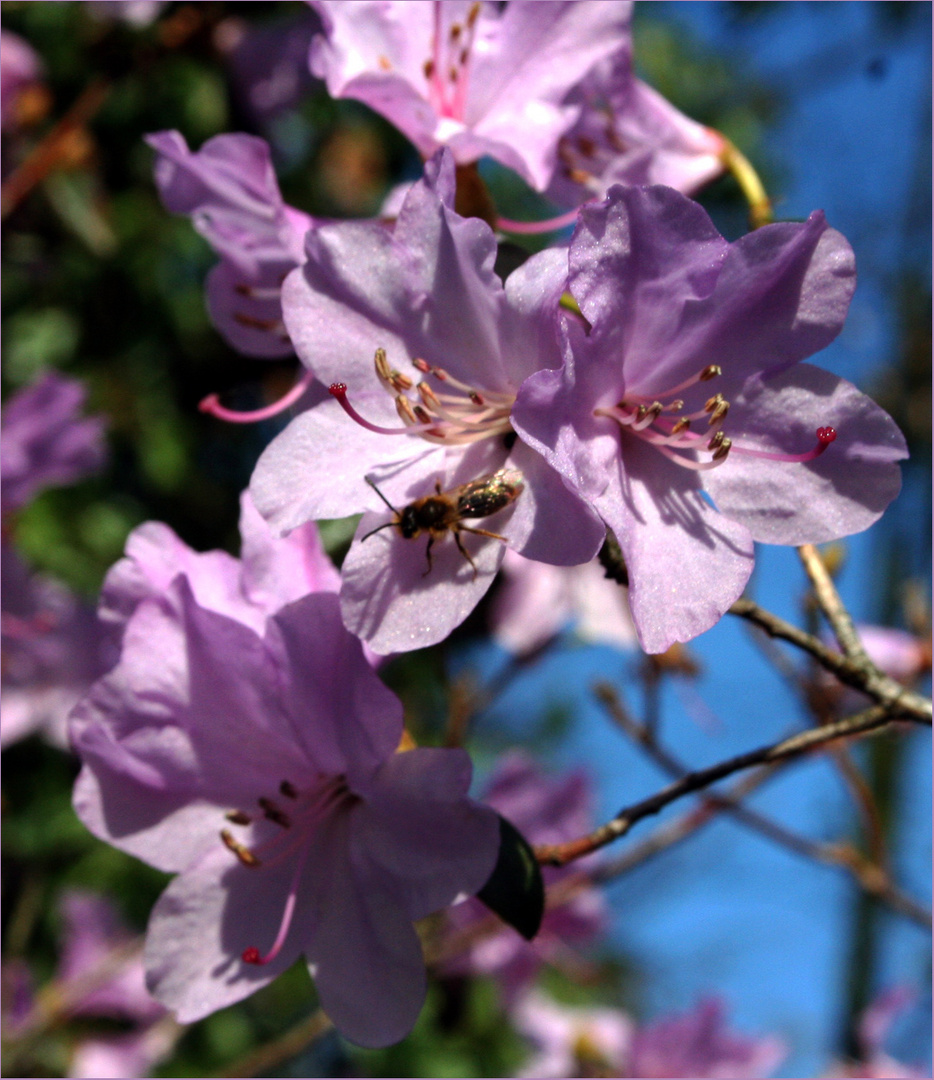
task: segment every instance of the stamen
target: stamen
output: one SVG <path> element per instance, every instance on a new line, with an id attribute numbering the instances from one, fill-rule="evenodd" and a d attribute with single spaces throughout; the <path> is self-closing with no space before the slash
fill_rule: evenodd
<path id="1" fill-rule="evenodd" d="M 239 809 L 225 814 L 225 818 L 232 823 L 242 825 L 250 825 L 253 819 L 247 814 Z"/>
<path id="2" fill-rule="evenodd" d="M 288 815 L 281 810 L 269 799 L 261 796 L 257 801 L 264 812 L 264 816 L 269 820 L 285 828 L 291 827 L 291 821 Z"/>
<path id="3" fill-rule="evenodd" d="M 417 422 L 411 427 L 395 428 L 389 428 L 373 424 L 360 415 L 347 399 L 347 388 L 346 384 L 340 382 L 332 384 L 329 388 L 331 395 L 336 398 L 344 410 L 350 417 L 363 427 L 376 433 L 389 435 L 406 434 L 420 430 L 429 430 L 431 425 L 427 424 L 420 428 Z M 407 400 L 400 396 L 395 400 Z"/>
<path id="4" fill-rule="evenodd" d="M 287 780 L 283 780 L 280 785 L 279 789 L 282 795 L 291 799 L 298 799 L 298 792 L 294 786 Z"/>
<path id="5" fill-rule="evenodd" d="M 221 838 L 226 847 L 236 856 L 243 865 L 252 868 L 257 868 L 261 866 L 260 860 L 246 847 L 234 838 L 227 829 L 223 829 L 220 833 Z"/>
<path id="6" fill-rule="evenodd" d="M 305 393 L 314 380 L 313 372 L 306 370 L 294 387 L 275 403 L 260 409 L 248 411 L 240 411 L 232 410 L 220 404 L 217 393 L 209 394 L 198 405 L 199 411 L 209 414 L 219 419 L 234 423 L 255 423 L 278 415 L 294 405 Z"/>

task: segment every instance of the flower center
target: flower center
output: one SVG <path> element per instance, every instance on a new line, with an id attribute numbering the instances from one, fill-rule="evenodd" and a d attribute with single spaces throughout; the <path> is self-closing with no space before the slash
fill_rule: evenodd
<path id="1" fill-rule="evenodd" d="M 330 392 L 354 421 L 371 431 L 389 435 L 405 434 L 417 435 L 430 442 L 449 445 L 463 445 L 511 432 L 510 414 L 515 398 L 513 393 L 475 389 L 456 379 L 442 368 L 430 365 L 423 359 L 412 360 L 413 367 L 422 374 L 429 375 L 445 388 L 435 391 L 426 380 L 417 381 L 389 366 L 385 350 L 378 347 L 374 360 L 376 373 L 381 385 L 394 396 L 396 410 L 404 426 L 396 429 L 377 425 L 365 419 L 348 400 L 346 384 L 338 382 L 329 387 Z"/>
<path id="2" fill-rule="evenodd" d="M 258 811 L 232 810 L 225 815 L 230 824 L 247 827 L 262 819 L 278 825 L 278 832 L 252 848 L 238 840 L 228 828 L 220 831 L 221 840 L 243 865 L 252 869 L 274 866 L 294 857 L 295 863 L 278 931 L 274 941 L 266 953 L 262 955 L 256 946 L 248 946 L 240 956 L 244 963 L 266 965 L 278 956 L 289 932 L 297 901 L 298 887 L 315 831 L 320 828 L 323 822 L 358 799 L 349 789 L 345 776 L 321 776 L 308 787 L 300 790 L 288 780 L 283 780 L 279 788 L 280 799 L 261 796 L 257 799 Z"/>
<path id="3" fill-rule="evenodd" d="M 828 426 L 816 430 L 817 445 L 806 452 L 795 454 L 766 451 L 739 445 L 727 436 L 720 425 L 729 412 L 730 404 L 719 392 L 708 399 L 702 409 L 684 414 L 684 400 L 673 396 L 701 383 L 717 378 L 723 372 L 718 365 L 708 365 L 694 376 L 662 393 L 657 399 L 641 395 L 626 395 L 615 407 L 594 409 L 594 415 L 614 419 L 623 430 L 645 441 L 663 455 L 680 466 L 697 471 L 706 471 L 722 465 L 730 454 L 791 463 L 807 462 L 820 456 L 837 437 L 835 429 Z M 705 430 L 699 431 L 691 427 L 703 421 Z"/>
<path id="4" fill-rule="evenodd" d="M 482 5 L 478 2 L 471 5 L 464 23 L 455 21 L 445 30 L 443 24 L 443 7 L 440 0 L 435 0 L 433 7 L 434 28 L 432 38 L 432 55 L 424 61 L 423 70 L 427 84 L 427 98 L 438 115 L 459 121 L 464 122 L 470 58 L 476 24 Z"/>

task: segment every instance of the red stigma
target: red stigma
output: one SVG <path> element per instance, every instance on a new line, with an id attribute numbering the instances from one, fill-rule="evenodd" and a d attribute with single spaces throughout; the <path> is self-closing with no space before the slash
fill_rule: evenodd
<path id="1" fill-rule="evenodd" d="M 821 447 L 823 449 L 830 445 L 837 438 L 837 433 L 832 426 L 818 428 L 816 432 L 816 436 Z"/>
<path id="2" fill-rule="evenodd" d="M 244 963 L 258 965 L 262 963 L 261 955 L 257 947 L 251 946 L 244 949 L 241 958 Z"/>
<path id="3" fill-rule="evenodd" d="M 347 392 L 347 385 L 342 382 L 336 382 L 329 386 L 329 393 L 336 398 L 341 398 L 345 396 Z"/>

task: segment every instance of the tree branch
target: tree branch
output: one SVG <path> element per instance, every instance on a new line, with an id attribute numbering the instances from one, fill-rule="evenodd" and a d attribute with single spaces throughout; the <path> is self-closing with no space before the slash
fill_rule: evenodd
<path id="1" fill-rule="evenodd" d="M 838 739 L 864 736 L 887 726 L 898 717 L 889 706 L 877 705 L 845 719 L 797 734 L 778 743 L 747 752 L 708 768 L 688 773 L 653 796 L 620 810 L 614 818 L 585 837 L 559 845 L 543 845 L 535 849 L 540 863 L 559 866 L 597 850 L 623 836 L 641 819 L 655 814 L 678 799 L 739 771 L 800 756 Z"/>

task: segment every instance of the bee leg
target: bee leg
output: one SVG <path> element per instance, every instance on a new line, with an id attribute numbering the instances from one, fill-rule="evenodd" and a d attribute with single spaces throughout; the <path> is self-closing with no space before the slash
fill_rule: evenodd
<path id="1" fill-rule="evenodd" d="M 431 550 L 435 538 L 430 532 L 426 548 L 427 569 L 422 576 L 425 577 L 431 572 L 432 564 Z"/>
<path id="2" fill-rule="evenodd" d="M 504 543 L 508 543 L 507 538 L 499 534 L 484 529 L 460 525 L 460 530 L 487 537 L 500 540 Z"/>
<path id="3" fill-rule="evenodd" d="M 473 580 L 476 580 L 478 571 L 474 561 L 464 546 L 460 536 L 460 530 L 475 532 L 480 531 L 463 527 L 453 529 L 456 545 L 461 553 L 471 566 L 473 570 Z"/>

